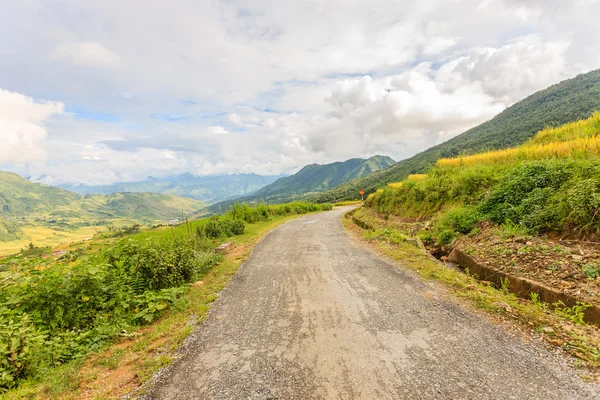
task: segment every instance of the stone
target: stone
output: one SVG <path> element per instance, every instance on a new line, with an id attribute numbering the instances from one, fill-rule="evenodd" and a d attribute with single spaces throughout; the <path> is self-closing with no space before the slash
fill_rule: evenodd
<path id="1" fill-rule="evenodd" d="M 215 252 L 220 254 L 224 254 L 228 252 L 228 250 L 232 248 L 233 244 L 234 243 L 229 242 L 226 242 L 221 244 L 215 248 Z"/>

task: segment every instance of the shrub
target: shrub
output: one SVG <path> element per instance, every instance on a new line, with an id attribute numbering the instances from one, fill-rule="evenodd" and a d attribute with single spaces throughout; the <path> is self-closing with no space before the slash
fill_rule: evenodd
<path id="1" fill-rule="evenodd" d="M 475 225 L 482 219 L 482 215 L 478 211 L 476 207 L 472 206 L 465 207 L 461 207 L 453 209 L 446 213 L 437 221 L 436 226 L 437 230 L 452 230 L 464 234 L 469 233 Z"/>
<path id="2" fill-rule="evenodd" d="M 13 387 L 17 385 L 19 379 L 28 376 L 31 371 L 42 361 L 43 347 L 45 335 L 39 331 L 31 321 L 29 315 L 11 315 L 5 312 L 0 314 L 0 389 Z"/>
<path id="3" fill-rule="evenodd" d="M 438 242 L 437 240 L 438 245 L 445 245 L 449 244 L 453 241 L 456 236 L 455 232 L 453 230 L 449 229 L 444 229 L 439 232 L 437 236 L 438 240 Z"/>

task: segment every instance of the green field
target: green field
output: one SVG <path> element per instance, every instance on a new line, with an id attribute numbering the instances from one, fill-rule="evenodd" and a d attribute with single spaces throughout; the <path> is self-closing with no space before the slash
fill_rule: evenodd
<path id="1" fill-rule="evenodd" d="M 222 256 L 214 252 L 215 247 L 225 240 L 245 245 L 268 227 L 290 216 L 331 209 L 331 205 L 320 205 L 305 203 L 292 203 L 273 206 L 260 205 L 256 206 L 236 205 L 225 215 L 181 224 L 175 227 L 162 227 L 125 235 L 123 230 L 112 230 L 87 241 L 71 244 L 69 252 L 59 257 L 41 257 L 45 249 L 35 248 L 0 261 L 0 337 L 0 392 L 8 390 L 7 396 L 18 397 L 33 393 L 39 396 L 38 389 L 46 382 L 57 380 L 55 371 L 64 371 L 65 364 L 78 369 L 87 354 L 104 350 L 110 344 L 155 321 L 168 312 L 187 309 L 191 284 L 207 277 L 216 268 L 229 268 L 227 262 L 223 267 Z M 47 235 L 49 231 L 37 230 L 34 234 Z M 47 393 L 41 397 L 53 397 Z"/>

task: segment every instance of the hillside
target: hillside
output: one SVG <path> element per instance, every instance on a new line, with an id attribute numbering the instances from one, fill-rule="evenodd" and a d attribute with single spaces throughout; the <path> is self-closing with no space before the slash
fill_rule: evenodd
<path id="1" fill-rule="evenodd" d="M 15 173 L 0 171 L 0 216 L 24 216 L 34 213 L 45 212 L 49 212 L 57 207 L 64 206 L 68 206 L 81 199 L 80 195 L 59 188 L 33 183 Z"/>
<path id="2" fill-rule="evenodd" d="M 326 190 L 348 181 L 388 167 L 396 162 L 389 157 L 381 156 L 374 156 L 368 159 L 353 158 L 343 162 L 337 162 L 323 165 L 317 164 L 311 164 L 306 166 L 292 176 L 281 178 L 269 185 L 259 190 L 256 194 L 257 197 L 267 197 L 275 195 L 288 194 L 301 194 Z"/>
<path id="3" fill-rule="evenodd" d="M 32 182 L 14 173 L 0 171 L 0 256 L 13 254 L 31 243 L 39 247 L 54 246 L 91 237 L 101 231 L 111 228 L 119 229 L 137 224 L 149 226 L 166 222 L 180 217 L 182 212 L 189 216 L 202 215 L 199 211 L 207 205 L 197 200 L 166 194 L 144 193 L 119 193 L 107 195 L 92 195 L 84 196 L 58 188 Z"/>
<path id="4" fill-rule="evenodd" d="M 366 213 L 393 223 L 400 220 L 416 229 L 427 220 L 427 229 L 420 232 L 422 239 L 430 245 L 434 253 L 448 256 L 452 250 L 457 250 L 502 273 L 534 280 L 561 293 L 567 293 L 578 301 L 600 305 L 597 296 L 600 289 L 600 254 L 598 245 L 600 234 L 600 112 L 595 112 L 590 118 L 541 131 L 533 138 L 516 147 L 438 160 L 427 175 L 414 175 L 403 181 L 392 183 L 370 195 L 366 201 Z"/>
<path id="5" fill-rule="evenodd" d="M 195 200 L 167 194 L 143 193 L 119 193 L 107 195 L 93 195 L 85 196 L 62 189 L 32 182 L 14 173 L 0 171 L 0 216 L 7 218 L 37 218 L 44 217 L 44 219 L 61 218 L 94 219 L 127 218 L 146 222 L 163 221 L 175 218 L 183 212 L 188 213 L 194 212 L 205 206 L 205 203 Z M 7 225 L 3 224 L 6 231 L 10 230 Z"/>
<path id="6" fill-rule="evenodd" d="M 401 161 L 391 167 L 348 182 L 323 193 L 307 196 L 311 201 L 324 202 L 357 198 L 359 189 L 364 188 L 368 194 L 389 183 L 403 180 L 410 174 L 426 172 L 438 159 L 453 157 L 463 154 L 505 148 L 521 144 L 547 126 L 553 126 L 589 117 L 593 111 L 600 109 L 600 70 L 596 70 L 559 83 L 540 91 L 509 107 L 492 119 L 457 136 L 441 144 L 426 150 L 410 158 Z"/>
<path id="7" fill-rule="evenodd" d="M 71 185 L 61 185 L 62 188 L 81 194 L 110 194 L 124 192 L 140 193 L 145 192 L 167 194 L 190 198 L 202 201 L 209 204 L 235 197 L 248 195 L 277 180 L 282 175 L 272 176 L 265 176 L 253 174 L 239 174 L 212 176 L 195 176 L 188 173 L 173 177 L 160 179 L 150 177 L 146 180 L 134 182 L 124 182 L 101 186 Z"/>
<path id="8" fill-rule="evenodd" d="M 327 190 L 343 183 L 375 172 L 394 164 L 394 160 L 386 156 L 374 156 L 367 159 L 354 158 L 341 162 L 336 162 L 322 165 L 318 164 L 311 164 L 304 167 L 294 175 L 282 178 L 261 189 L 253 195 L 212 205 L 209 210 L 216 213 L 220 213 L 229 208 L 233 202 L 241 202 L 256 203 L 260 202 L 273 203 L 281 203 L 288 202 L 311 193 Z"/>

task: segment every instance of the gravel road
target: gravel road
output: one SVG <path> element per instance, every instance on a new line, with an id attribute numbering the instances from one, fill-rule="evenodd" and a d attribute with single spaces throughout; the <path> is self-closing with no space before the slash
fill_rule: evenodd
<path id="1" fill-rule="evenodd" d="M 339 208 L 331 211 L 305 216 L 287 223 L 272 232 L 255 249 L 216 303 L 207 318 L 189 338 L 179 361 L 161 373 L 146 398 L 165 399 L 569 399 L 599 399 L 597 388 L 582 384 L 573 370 L 542 347 L 526 344 L 441 295 L 434 287 L 415 278 L 413 274 L 376 256 L 349 237 L 342 226 L 340 216 L 350 208 Z"/>

